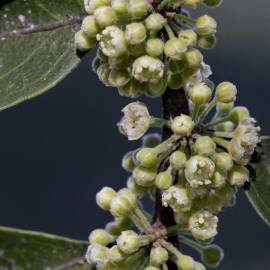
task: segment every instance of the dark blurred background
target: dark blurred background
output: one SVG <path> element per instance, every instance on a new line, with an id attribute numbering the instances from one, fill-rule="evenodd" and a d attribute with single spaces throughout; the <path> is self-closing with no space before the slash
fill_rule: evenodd
<path id="1" fill-rule="evenodd" d="M 1 178 L 0 201 L 1 225 L 41 231 L 82 239 L 87 239 L 89 232 L 96 227 L 103 227 L 111 217 L 95 205 L 95 193 L 105 185 L 119 187 L 124 185 L 127 175 L 120 167 L 121 156 L 127 151 L 135 148 L 139 143 L 129 143 L 118 131 L 115 124 L 121 117 L 120 109 L 131 100 L 119 96 L 115 89 L 103 87 L 91 69 L 92 52 L 82 63 L 77 70 L 70 75 L 52 91 L 28 102 L 4 111 L 0 113 L 0 150 Z M 216 48 L 206 54 L 205 61 L 212 66 L 214 81 L 230 80 L 238 85 L 239 93 L 238 103 L 246 105 L 262 127 L 264 134 L 270 134 L 269 105 L 270 94 L 269 90 L 270 34 L 270 21 L 269 17 L 270 5 L 269 0 L 253 1 L 242 1 L 225 0 L 221 7 L 207 12 L 215 16 L 219 24 L 218 41 Z M 217 243 L 224 248 L 226 256 L 220 270 L 239 270 L 270 269 L 270 230 L 256 214 L 248 202 L 243 192 L 239 192 L 237 206 L 222 213 Z M 160 100 L 146 99 L 153 113 L 160 115 Z"/>

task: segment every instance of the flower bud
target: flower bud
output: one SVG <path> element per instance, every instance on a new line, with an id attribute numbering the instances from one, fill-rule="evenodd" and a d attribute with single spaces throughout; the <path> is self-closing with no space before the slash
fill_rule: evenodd
<path id="1" fill-rule="evenodd" d="M 180 73 L 175 73 L 169 72 L 167 80 L 168 87 L 171 89 L 175 90 L 179 89 L 183 87 L 183 83 L 184 83 L 183 79 Z"/>
<path id="2" fill-rule="evenodd" d="M 163 54 L 164 48 L 164 43 L 161 39 L 155 38 L 151 38 L 153 39 L 148 39 L 146 43 L 146 53 L 151 56 L 154 57 L 158 57 Z"/>
<path id="3" fill-rule="evenodd" d="M 106 246 L 114 240 L 113 236 L 109 234 L 106 230 L 101 229 L 97 229 L 93 231 L 92 231 L 89 237 L 89 240 L 90 244 L 98 244 L 104 246 Z"/>
<path id="4" fill-rule="evenodd" d="M 159 81 L 154 83 L 147 83 L 147 87 L 146 92 L 147 90 L 146 94 L 151 97 L 159 97 L 164 94 L 167 88 L 167 80 L 165 76 Z"/>
<path id="5" fill-rule="evenodd" d="M 190 136 L 192 134 L 195 124 L 190 116 L 182 114 L 181 115 L 174 118 L 171 123 L 171 128 L 174 133 L 182 137 Z"/>
<path id="6" fill-rule="evenodd" d="M 140 237 L 138 234 L 131 230 L 127 231 L 123 231 L 117 240 L 117 245 L 121 251 L 125 254 L 130 254 L 134 253 L 139 250 L 140 246 Z"/>
<path id="7" fill-rule="evenodd" d="M 186 64 L 185 62 L 180 60 L 181 61 L 174 60 L 170 60 L 169 66 L 172 73 L 181 73 L 185 68 L 185 64 Z"/>
<path id="8" fill-rule="evenodd" d="M 200 37 L 198 41 L 198 46 L 203 49 L 207 50 L 211 49 L 215 46 L 216 42 L 216 37 L 214 36 L 209 36 L 207 37 Z"/>
<path id="9" fill-rule="evenodd" d="M 231 121 L 226 121 L 222 123 L 215 126 L 215 128 L 217 131 L 232 132 L 235 128 L 235 124 Z"/>
<path id="10" fill-rule="evenodd" d="M 100 81 L 106 86 L 110 86 L 108 79 L 109 77 L 109 73 L 110 75 L 111 70 L 108 64 L 103 64 L 99 66 L 96 72 Z"/>
<path id="11" fill-rule="evenodd" d="M 234 165 L 232 169 L 229 173 L 228 178 L 229 176 L 229 183 L 233 186 L 242 187 L 245 183 L 249 181 L 249 171 L 246 167 L 239 165 Z"/>
<path id="12" fill-rule="evenodd" d="M 115 12 L 111 7 L 107 6 L 102 6 L 98 8 L 94 11 L 94 16 L 96 20 L 100 27 L 105 28 L 105 27 L 113 25 L 117 20 L 117 16 Z"/>
<path id="13" fill-rule="evenodd" d="M 114 10 L 118 13 L 121 14 L 125 14 L 127 11 L 128 1 L 126 0 L 111 0 L 111 5 Z"/>
<path id="14" fill-rule="evenodd" d="M 194 270 L 195 264 L 195 262 L 193 258 L 189 256 L 183 255 L 179 257 L 176 263 L 179 270 Z"/>
<path id="15" fill-rule="evenodd" d="M 184 55 L 185 54 L 187 50 L 187 46 L 185 41 L 183 39 L 177 38 L 173 38 L 175 39 L 171 39 L 166 42 L 164 48 L 164 52 L 166 56 L 174 60 L 179 60 L 183 59 Z"/>
<path id="16" fill-rule="evenodd" d="M 107 26 L 102 32 L 102 33 L 97 35 L 97 37 L 101 49 L 104 54 L 109 57 L 116 57 L 121 56 L 127 52 L 127 42 L 126 42 L 124 33 L 121 29 L 116 26 Z"/>
<path id="17" fill-rule="evenodd" d="M 195 270 L 206 270 L 205 266 L 202 264 L 198 262 L 195 262 L 194 269 Z"/>
<path id="18" fill-rule="evenodd" d="M 94 17 L 95 16 L 86 16 L 83 21 L 82 24 L 81 28 L 84 33 L 88 36 L 94 38 L 95 38 L 98 33 L 100 32 L 100 28 Z"/>
<path id="19" fill-rule="evenodd" d="M 233 109 L 234 105 L 234 103 L 233 102 L 229 103 L 219 103 L 221 102 L 217 103 L 216 108 L 217 111 L 219 115 L 223 115 L 228 113 Z"/>
<path id="20" fill-rule="evenodd" d="M 192 9 L 198 8 L 196 7 L 204 1 L 202 0 L 182 0 L 184 1 L 184 5 L 185 5 L 190 8 L 194 8 Z"/>
<path id="21" fill-rule="evenodd" d="M 145 42 L 141 42 L 143 43 L 135 44 L 133 45 L 129 44 L 129 51 L 130 55 L 135 57 L 136 58 L 140 57 L 141 56 L 146 54 Z M 133 59 L 134 61 L 134 58 Z"/>
<path id="22" fill-rule="evenodd" d="M 186 212 L 179 211 L 175 213 L 174 214 L 174 219 L 176 223 L 177 224 L 181 226 L 186 227 L 188 226 L 188 222 L 191 214 L 190 212 Z"/>
<path id="23" fill-rule="evenodd" d="M 230 115 L 230 120 L 237 124 L 242 120 L 242 119 L 247 118 L 250 116 L 248 109 L 246 107 L 238 106 L 236 107 L 231 111 L 229 117 Z"/>
<path id="24" fill-rule="evenodd" d="M 215 152 L 216 146 L 215 142 L 208 136 L 199 136 L 196 140 L 194 146 L 196 153 L 200 154 L 201 155 L 209 156 L 211 155 Z"/>
<path id="25" fill-rule="evenodd" d="M 114 264 L 117 264 L 121 262 L 125 259 L 125 256 L 122 252 L 117 245 L 115 245 L 111 247 L 109 251 L 109 261 Z"/>
<path id="26" fill-rule="evenodd" d="M 146 187 L 141 186 L 137 184 L 132 176 L 130 178 L 129 176 L 127 183 L 127 187 L 134 193 L 138 196 L 143 196 L 148 190 L 148 188 Z"/>
<path id="27" fill-rule="evenodd" d="M 218 172 L 220 171 L 215 171 L 213 176 L 211 180 L 212 182 L 211 187 L 219 189 L 223 187 L 226 183 L 226 175 L 227 177 L 226 173 Z"/>
<path id="28" fill-rule="evenodd" d="M 127 136 L 129 140 L 136 140 L 143 136 L 146 131 L 150 128 L 151 120 L 147 107 L 144 104 L 140 102 L 134 102 L 129 104 L 121 110 L 124 114 L 124 116 L 118 124 L 119 129 L 121 133 Z"/>
<path id="29" fill-rule="evenodd" d="M 110 0 L 89 0 L 89 6 L 93 8 L 94 9 L 96 9 L 102 6 L 109 6 L 110 4 Z"/>
<path id="30" fill-rule="evenodd" d="M 146 38 L 146 30 L 143 24 L 138 22 L 133 22 L 135 23 L 128 24 L 126 27 L 125 33 L 125 37 L 129 44 L 135 45 L 136 44 L 142 43 Z"/>
<path id="31" fill-rule="evenodd" d="M 134 205 L 131 204 L 129 200 L 129 199 L 125 198 L 127 197 L 122 195 L 117 195 L 112 201 L 111 203 L 111 207 L 110 211 L 113 216 L 118 217 L 125 217 L 129 215 L 131 210 L 132 211 L 135 208 L 136 204 Z"/>
<path id="32" fill-rule="evenodd" d="M 125 96 L 133 98 L 138 97 L 141 95 L 144 87 L 144 85 L 138 81 L 132 78 L 127 84 L 123 86 L 118 88 L 119 93 L 121 96 Z"/>
<path id="33" fill-rule="evenodd" d="M 208 102 L 211 98 L 212 94 L 211 88 L 204 83 L 197 83 L 188 89 L 188 95 L 192 102 L 196 104 L 204 104 Z"/>
<path id="34" fill-rule="evenodd" d="M 116 197 L 116 193 L 113 189 L 108 187 L 103 187 L 96 195 L 96 202 L 100 208 L 104 209 L 105 210 L 109 210 L 112 200 Z"/>
<path id="35" fill-rule="evenodd" d="M 148 187 L 152 185 L 153 185 L 156 175 L 157 174 L 156 169 L 152 168 L 136 167 L 133 172 L 133 176 L 137 184 L 144 187 Z"/>
<path id="36" fill-rule="evenodd" d="M 233 166 L 233 162 L 232 158 L 230 154 L 226 152 L 220 152 L 215 154 L 215 163 L 217 168 L 222 171 L 227 172 L 231 170 Z"/>
<path id="37" fill-rule="evenodd" d="M 119 190 L 117 194 L 123 196 L 128 199 L 128 200 L 130 204 L 131 205 L 136 206 L 137 204 L 137 198 L 135 194 L 130 190 L 127 188 L 123 188 Z"/>
<path id="38" fill-rule="evenodd" d="M 157 13 L 153 13 L 147 17 L 145 21 L 146 28 L 151 31 L 160 31 L 166 23 L 167 21 L 161 14 Z"/>
<path id="39" fill-rule="evenodd" d="M 174 151 L 176 152 L 172 153 L 169 160 L 170 160 L 170 164 L 172 167 L 173 168 L 177 170 L 183 169 L 185 165 L 185 163 L 187 160 L 186 154 L 184 152 L 180 151 Z"/>
<path id="40" fill-rule="evenodd" d="M 217 228 L 218 218 L 208 211 L 204 210 L 200 210 L 192 214 L 189 220 L 189 228 L 194 238 L 201 241 L 205 241 L 210 239 L 217 235 Z"/>
<path id="41" fill-rule="evenodd" d="M 173 183 L 173 179 L 170 171 L 163 171 L 165 172 L 160 172 L 157 176 L 155 180 L 155 183 L 158 188 L 162 190 L 163 190 L 167 189 L 171 187 Z"/>
<path id="42" fill-rule="evenodd" d="M 108 248 L 98 244 L 91 244 L 88 248 L 85 257 L 86 259 L 89 264 L 93 264 L 98 266 L 103 265 L 107 263 L 109 259 L 109 250 Z"/>
<path id="43" fill-rule="evenodd" d="M 137 160 L 141 166 L 148 168 L 155 167 L 157 164 L 159 160 L 158 161 L 158 157 L 154 149 L 150 148 L 143 148 L 137 152 L 136 157 Z"/>
<path id="44" fill-rule="evenodd" d="M 215 95 L 216 99 L 220 102 L 226 103 L 230 103 L 234 101 L 236 97 L 237 91 L 237 89 L 235 85 L 229 82 L 222 82 L 217 86 Z"/>
<path id="45" fill-rule="evenodd" d="M 169 257 L 168 251 L 164 248 L 160 247 L 154 247 L 151 249 L 150 256 L 150 264 L 156 266 L 160 266 L 164 264 L 168 261 Z"/>
<path id="46" fill-rule="evenodd" d="M 129 73 L 128 74 L 127 70 L 121 69 L 112 69 L 109 75 L 108 80 L 110 84 L 111 85 L 115 87 L 120 87 L 126 85 L 130 80 L 131 79 Z"/>
<path id="47" fill-rule="evenodd" d="M 134 17 L 142 17 L 146 15 L 149 9 L 149 5 L 147 1 L 145 0 L 129 0 L 128 11 L 129 14 Z"/>
<path id="48" fill-rule="evenodd" d="M 195 49 L 188 51 L 185 55 L 185 59 L 187 63 L 187 65 L 191 68 L 195 68 L 200 67 L 201 64 L 203 60 L 203 56 L 199 50 Z"/>
<path id="49" fill-rule="evenodd" d="M 185 42 L 187 46 L 188 47 L 192 47 L 196 45 L 197 41 L 197 35 L 193 30 L 189 29 L 182 31 L 179 33 L 179 38 L 185 41 Z"/>
<path id="50" fill-rule="evenodd" d="M 124 70 L 128 70 L 127 66 L 131 65 L 130 64 L 131 58 L 125 53 L 122 54 L 118 56 L 108 57 L 108 60 L 106 61 L 112 69 L 116 69 L 117 70 L 119 69 Z"/>
<path id="51" fill-rule="evenodd" d="M 107 223 L 105 229 L 106 231 L 112 235 L 116 235 L 116 236 L 121 234 L 122 228 L 118 226 L 118 224 L 114 221 Z"/>
<path id="52" fill-rule="evenodd" d="M 143 269 L 144 270 L 160 270 L 160 269 L 154 266 L 149 266 Z"/>
<path id="53" fill-rule="evenodd" d="M 165 68 L 164 64 L 161 60 L 146 55 L 140 57 L 135 60 L 132 66 L 132 74 L 135 78 L 141 82 L 148 82 L 155 83 L 157 82 L 163 77 L 164 73 L 164 68 Z"/>
<path id="54" fill-rule="evenodd" d="M 206 265 L 212 268 L 217 268 L 224 257 L 224 253 L 222 249 L 218 246 L 214 245 L 212 245 L 204 247 L 201 253 L 201 257 L 203 261 L 204 261 Z"/>
<path id="55" fill-rule="evenodd" d="M 205 15 L 198 18 L 197 18 L 195 26 L 196 26 L 197 32 L 199 35 L 204 36 L 211 36 L 215 34 L 216 32 L 217 24 L 215 20 L 211 17 L 207 15 Z"/>
<path id="56" fill-rule="evenodd" d="M 122 160 L 122 168 L 128 172 L 132 172 L 135 167 L 135 165 L 133 159 L 133 151 L 129 151 L 131 152 L 127 152 L 124 156 Z"/>
<path id="57" fill-rule="evenodd" d="M 210 7 L 218 7 L 220 4 L 221 6 L 222 0 L 204 0 L 204 4 Z"/>
<path id="58" fill-rule="evenodd" d="M 95 47 L 96 43 L 96 39 L 95 38 L 91 38 L 86 35 L 82 30 L 79 30 L 75 35 L 75 45 L 78 50 L 83 51 L 87 51 L 94 47 Z"/>
<path id="59" fill-rule="evenodd" d="M 92 71 L 97 72 L 98 69 L 103 63 L 102 59 L 97 56 L 95 57 L 94 58 L 91 65 L 92 69 Z"/>
<path id="60" fill-rule="evenodd" d="M 150 148 L 157 146 L 161 141 L 161 137 L 159 133 L 150 133 L 146 135 L 142 138 L 142 146 L 145 147 L 152 147 Z"/>

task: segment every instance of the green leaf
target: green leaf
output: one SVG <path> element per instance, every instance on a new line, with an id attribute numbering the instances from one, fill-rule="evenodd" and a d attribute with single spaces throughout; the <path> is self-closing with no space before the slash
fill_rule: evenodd
<path id="1" fill-rule="evenodd" d="M 74 33 L 79 29 L 84 11 L 83 7 L 82 0 L 1 0 L 0 3 L 0 110 L 4 109 L 36 96 L 52 88 L 76 67 L 81 59 L 77 56 L 73 41 Z"/>
<path id="2" fill-rule="evenodd" d="M 67 268 L 74 270 L 90 270 L 91 268 L 88 264 L 84 263 L 81 267 L 78 263 L 82 261 L 88 244 L 85 242 L 73 240 L 66 238 L 42 233 L 13 229 L 4 227 L 0 227 L 0 269 L 35 270 L 63 269 L 58 266 L 72 262 L 76 262 L 73 267 Z"/>
<path id="3" fill-rule="evenodd" d="M 270 226 L 270 137 L 262 137 L 262 155 L 260 161 L 255 163 L 251 164 L 255 171 L 255 177 L 253 182 L 252 180 L 250 186 L 246 193 L 247 197 L 261 218 Z"/>

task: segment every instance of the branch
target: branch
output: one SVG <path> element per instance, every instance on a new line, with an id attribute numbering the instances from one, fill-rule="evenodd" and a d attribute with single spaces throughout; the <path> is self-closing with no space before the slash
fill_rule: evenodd
<path id="1" fill-rule="evenodd" d="M 71 25 L 80 24 L 85 16 L 81 16 L 79 17 L 71 17 L 67 19 L 60 21 L 56 22 L 52 22 L 45 25 L 32 25 L 28 27 L 19 29 L 20 30 L 15 30 L 7 32 L 0 33 L 0 40 L 3 40 L 7 38 L 13 37 L 17 37 L 34 33 L 51 31 L 54 30 Z"/>
<path id="2" fill-rule="evenodd" d="M 75 267 L 81 266 L 86 263 L 86 260 L 84 256 L 76 258 L 75 259 L 55 268 L 55 270 L 66 270 L 73 269 Z"/>

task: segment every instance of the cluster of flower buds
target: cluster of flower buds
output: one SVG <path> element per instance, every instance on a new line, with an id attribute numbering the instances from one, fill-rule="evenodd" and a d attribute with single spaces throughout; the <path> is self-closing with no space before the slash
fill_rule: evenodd
<path id="1" fill-rule="evenodd" d="M 91 49 L 98 43 L 99 47 L 97 56 L 93 61 L 93 69 L 97 74 L 100 80 L 107 86 L 117 87 L 122 96 L 137 97 L 142 94 L 154 97 L 161 96 L 165 91 L 167 87 L 177 90 L 194 82 L 206 80 L 211 74 L 209 66 L 205 64 L 199 48 L 206 49 L 211 49 L 215 45 L 216 22 L 213 18 L 207 15 L 192 19 L 184 7 L 196 8 L 200 4 L 211 6 L 216 6 L 220 4 L 221 0 L 164 0 L 160 2 L 144 0 L 85 0 L 85 8 L 89 15 L 84 18 L 80 31 L 76 33 L 75 38 L 77 49 L 84 51 Z"/>
<path id="2" fill-rule="evenodd" d="M 81 29 L 75 36 L 76 47 L 83 52 L 99 44 L 97 55 L 93 62 L 93 68 L 106 86 L 116 87 L 121 95 L 135 97 L 144 94 L 154 97 L 162 95 L 168 88 L 172 90 L 184 89 L 189 103 L 190 115 L 182 114 L 170 119 L 163 119 L 151 116 L 147 107 L 143 102 L 132 102 L 122 109 L 124 116 L 118 124 L 120 132 L 132 140 L 142 139 L 142 146 L 138 149 L 128 152 L 122 160 L 122 167 L 131 174 L 127 181 L 127 187 L 117 191 L 105 186 L 96 196 L 97 203 L 101 208 L 110 212 L 115 219 L 104 228 L 93 231 L 89 238 L 90 244 L 86 256 L 87 261 L 99 270 L 128 269 L 124 264 L 130 255 L 143 254 L 144 259 L 137 269 L 152 270 L 168 270 L 168 261 L 173 261 L 179 270 L 205 270 L 205 266 L 191 257 L 183 254 L 167 240 L 170 236 L 179 235 L 181 242 L 198 251 L 204 264 L 209 267 L 217 267 L 223 258 L 223 252 L 218 246 L 210 244 L 218 232 L 218 214 L 225 208 L 235 205 L 237 189 L 244 186 L 250 179 L 248 165 L 257 145 L 260 141 L 259 128 L 245 107 L 234 106 L 237 92 L 236 86 L 228 81 L 216 85 L 207 78 L 211 75 L 211 68 L 205 64 L 199 48 L 210 49 L 215 45 L 216 21 L 207 15 L 193 19 L 184 8 L 196 8 L 200 3 L 212 7 L 220 5 L 221 0 L 164 0 L 160 1 L 136 0 L 85 0 L 85 7 L 88 14 L 83 21 Z M 151 215 L 144 210 L 139 200 L 148 194 L 153 201 L 157 200 L 155 194 L 159 194 L 162 205 L 173 213 L 176 226 L 166 227 L 162 224 L 152 224 Z M 158 134 L 145 134 L 152 127 L 165 127 L 172 135 L 163 142 Z"/>

